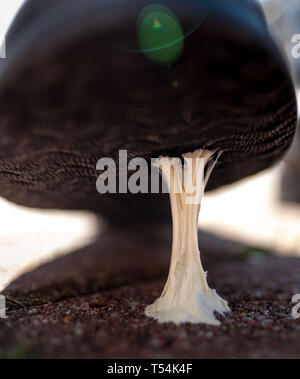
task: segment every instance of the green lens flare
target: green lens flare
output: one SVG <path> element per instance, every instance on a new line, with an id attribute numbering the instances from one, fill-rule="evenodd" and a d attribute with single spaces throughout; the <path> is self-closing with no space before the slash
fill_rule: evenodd
<path id="1" fill-rule="evenodd" d="M 166 65 L 171 64 L 178 60 L 182 52 L 184 44 L 184 33 L 179 21 L 173 12 L 166 7 L 159 5 L 150 5 L 143 10 L 139 18 L 137 26 L 138 39 L 139 41 L 141 51 L 151 60 L 155 63 L 161 65 Z"/>

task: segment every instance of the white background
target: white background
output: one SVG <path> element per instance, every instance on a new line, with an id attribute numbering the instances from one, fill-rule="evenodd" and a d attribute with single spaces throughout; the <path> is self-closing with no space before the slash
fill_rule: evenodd
<path id="1" fill-rule="evenodd" d="M 6 31 L 9 25 L 15 14 L 24 1 L 25 0 L 0 0 L 0 29 L 2 33 Z"/>

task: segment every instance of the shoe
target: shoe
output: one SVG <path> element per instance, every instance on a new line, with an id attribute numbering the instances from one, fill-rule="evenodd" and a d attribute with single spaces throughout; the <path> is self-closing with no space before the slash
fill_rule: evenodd
<path id="1" fill-rule="evenodd" d="M 121 203 L 127 211 L 133 203 L 140 205 L 135 195 L 99 195 L 96 190 L 97 169 L 96 164 L 100 158 L 109 157 L 118 161 L 119 149 L 127 149 L 129 157 L 155 158 L 161 155 L 177 156 L 201 148 L 223 152 L 211 176 L 207 189 L 212 190 L 263 170 L 281 158 L 292 142 L 296 123 L 296 102 L 295 91 L 285 59 L 270 35 L 261 10 L 254 0 L 166 0 L 154 5 L 145 0 L 28 0 L 16 16 L 7 36 L 7 58 L 0 61 L 0 195 L 19 204 L 40 208 L 87 209 L 105 214 L 117 213 Z M 146 37 L 164 31 L 167 43 L 159 45 L 155 39 Z"/>

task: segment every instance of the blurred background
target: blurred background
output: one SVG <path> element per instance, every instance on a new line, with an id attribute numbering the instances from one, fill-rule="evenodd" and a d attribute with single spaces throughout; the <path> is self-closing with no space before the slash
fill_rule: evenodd
<path id="1" fill-rule="evenodd" d="M 235 184 L 221 189 L 207 195 L 204 199 L 200 219 L 200 228 L 226 238 L 233 239 L 247 245 L 255 246 L 259 249 L 268 249 L 273 250 L 280 254 L 300 256 L 300 147 L 299 134 L 285 160 L 271 169 Z M 85 212 L 47 211 L 27 209 L 10 203 L 0 198 L 0 206 L 1 224 L 0 231 L 0 291 L 12 280 L 22 273 L 58 256 L 90 243 L 96 236 L 99 230 L 99 225 L 95 215 Z M 285 52 L 297 86 L 298 100 L 300 104 L 300 59 L 292 58 L 292 44 L 291 39 L 294 34 L 300 34 L 300 0 L 261 0 L 262 5 L 271 31 Z M 25 0 L 1 0 L 0 5 L 0 32 L 5 32 L 18 9 Z"/>

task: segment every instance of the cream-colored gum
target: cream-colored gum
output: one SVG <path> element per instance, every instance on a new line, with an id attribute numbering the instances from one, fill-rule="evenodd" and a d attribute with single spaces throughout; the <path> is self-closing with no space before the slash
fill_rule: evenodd
<path id="1" fill-rule="evenodd" d="M 215 325 L 221 324 L 216 318 L 214 312 L 224 314 L 230 311 L 227 302 L 220 297 L 216 292 L 208 287 L 207 280 L 207 274 L 202 267 L 198 245 L 198 221 L 200 210 L 201 200 L 203 196 L 206 183 L 215 163 L 212 159 L 214 153 L 206 150 L 198 150 L 193 153 L 182 155 L 186 162 L 185 171 L 185 176 L 195 187 L 195 192 L 191 195 L 187 193 L 179 180 L 181 178 L 183 169 L 181 164 L 172 164 L 172 158 L 166 157 L 161 157 L 159 167 L 169 187 L 173 224 L 173 238 L 172 255 L 168 279 L 161 295 L 152 305 L 147 306 L 145 311 L 146 315 L 157 320 L 161 323 L 172 322 L 176 324 L 187 323 L 201 323 Z M 204 177 L 205 168 L 208 162 L 211 163 Z M 181 193 L 177 193 L 179 188 L 183 188 Z"/>

